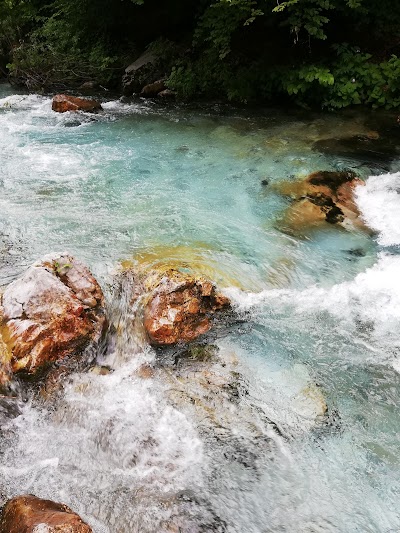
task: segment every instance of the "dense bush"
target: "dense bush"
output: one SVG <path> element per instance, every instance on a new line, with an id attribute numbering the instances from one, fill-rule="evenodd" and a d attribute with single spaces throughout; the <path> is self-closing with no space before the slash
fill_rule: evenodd
<path id="1" fill-rule="evenodd" d="M 9 56 L 9 71 L 13 78 L 31 87 L 76 86 L 89 79 L 104 85 L 116 84 L 126 63 L 151 43 L 170 71 L 168 83 L 182 98 L 215 97 L 243 102 L 288 100 L 300 105 L 333 108 L 362 104 L 378 107 L 394 108 L 400 104 L 400 5 L 390 0 L 225 0 L 59 0 L 49 3 L 38 0 L 0 0 L 0 56 Z"/>

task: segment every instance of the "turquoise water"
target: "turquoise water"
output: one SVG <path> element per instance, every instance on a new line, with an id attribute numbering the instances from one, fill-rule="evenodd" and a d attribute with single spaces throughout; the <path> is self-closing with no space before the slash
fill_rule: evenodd
<path id="1" fill-rule="evenodd" d="M 208 273 L 233 299 L 241 320 L 215 340 L 222 353 L 236 353 L 245 389 L 236 417 L 224 426 L 224 438 L 204 430 L 185 405 L 170 405 L 163 380 L 147 382 L 131 376 L 139 364 L 157 357 L 148 346 L 134 356 L 128 343 L 122 356 L 109 359 L 115 371 L 107 376 L 75 375 L 60 405 L 50 408 L 27 404 L 21 416 L 11 422 L 0 447 L 0 492 L 4 497 L 27 492 L 65 502 L 81 514 L 97 532 L 165 531 L 290 532 L 387 532 L 400 530 L 399 496 L 400 350 L 399 219 L 400 159 L 387 160 L 387 176 L 369 179 L 370 174 L 379 174 L 381 162 L 361 161 L 353 154 L 322 153 L 315 149 L 315 141 L 366 134 L 371 130 L 371 117 L 358 114 L 318 115 L 270 110 L 248 112 L 222 107 L 160 107 L 150 103 L 105 102 L 101 115 L 53 114 L 49 97 L 13 94 L 9 87 L 0 87 L 0 287 L 15 279 L 33 260 L 50 251 L 69 250 L 90 265 L 113 305 L 112 276 L 120 261 L 145 253 L 148 260 L 186 263 Z M 304 235 L 290 235 L 280 231 L 279 220 L 289 201 L 273 192 L 273 184 L 315 171 L 354 168 L 368 181 L 357 202 L 375 235 L 330 228 Z M 330 425 L 316 428 L 310 425 L 293 399 L 311 383 L 318 384 L 330 411 Z M 178 512 L 186 517 L 180 529 L 168 529 L 167 524 Z M 280 428 L 282 437 L 275 434 L 264 420 L 269 419 Z"/>

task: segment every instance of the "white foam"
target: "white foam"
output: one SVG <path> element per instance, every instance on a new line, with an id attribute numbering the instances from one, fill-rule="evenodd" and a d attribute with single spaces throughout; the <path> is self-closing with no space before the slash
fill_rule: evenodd
<path id="1" fill-rule="evenodd" d="M 39 95 L 33 94 L 29 94 L 27 95 L 11 95 L 0 99 L 0 110 L 8 110 L 39 109 L 49 105 L 51 110 L 51 99 Z"/>
<path id="2" fill-rule="evenodd" d="M 141 494 L 150 501 L 156 489 L 162 494 L 175 493 L 187 487 L 199 486 L 202 482 L 202 468 L 206 459 L 203 453 L 203 446 L 192 423 L 182 413 L 165 403 L 160 388 L 154 383 L 135 378 L 134 372 L 140 361 L 136 359 L 109 376 L 97 376 L 91 373 L 73 376 L 70 384 L 66 386 L 65 396 L 62 402 L 48 411 L 30 407 L 25 408 L 22 415 L 13 422 L 18 428 L 18 439 L 14 441 L 12 452 L 5 463 L 0 466 L 0 473 L 11 494 L 31 492 L 38 496 L 64 502 L 93 524 L 95 520 L 90 514 L 94 505 L 92 499 L 94 492 L 104 491 L 108 493 L 107 504 L 99 515 L 100 523 L 107 524 L 107 514 L 118 502 L 118 495 L 123 491 Z M 135 522 L 138 512 L 134 507 L 124 510 L 125 519 Z"/>
<path id="3" fill-rule="evenodd" d="M 380 245 L 387 246 L 400 245 L 400 172 L 395 173 L 370 177 L 366 182 L 365 186 L 359 186 L 356 191 L 356 200 L 366 224 L 374 230 L 378 232 L 378 241 Z"/>
<path id="4" fill-rule="evenodd" d="M 370 335 L 381 347 L 400 344 L 400 286 L 399 282 L 400 262 L 400 256 L 395 256 L 384 253 L 380 253 L 377 264 L 356 276 L 354 280 L 335 285 L 329 289 L 313 286 L 302 291 L 290 290 L 265 290 L 259 293 L 246 293 L 237 289 L 229 289 L 225 291 L 240 312 L 265 313 L 267 305 L 273 312 L 290 308 L 297 314 L 308 316 L 324 312 L 329 313 L 348 330 L 355 330 L 362 323 L 371 329 Z"/>
<path id="5" fill-rule="evenodd" d="M 133 114 L 137 113 L 142 114 L 146 114 L 151 108 L 149 103 L 132 103 L 124 102 L 120 100 L 113 100 L 106 102 L 102 103 L 103 109 L 108 112 L 112 112 L 118 114 Z"/>

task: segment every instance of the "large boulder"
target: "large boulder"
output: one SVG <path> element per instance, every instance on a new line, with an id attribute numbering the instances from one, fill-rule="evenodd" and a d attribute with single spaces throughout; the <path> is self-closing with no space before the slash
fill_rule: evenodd
<path id="1" fill-rule="evenodd" d="M 62 94 L 58 94 L 53 97 L 52 106 L 52 111 L 63 113 L 68 111 L 77 112 L 75 111 L 95 112 L 101 110 L 102 108 L 101 104 L 97 101 L 92 99 L 83 98 Z"/>
<path id="2" fill-rule="evenodd" d="M 43 499 L 30 495 L 25 495 L 13 498 L 7 502 L 2 511 L 0 521 L 0 533 L 92 533 L 91 527 L 66 505 Z"/>
<path id="3" fill-rule="evenodd" d="M 162 74 L 158 65 L 159 61 L 152 51 L 146 51 L 125 69 L 125 73 L 122 79 L 122 84 L 123 94 L 126 96 L 130 96 L 135 93 L 140 93 L 144 86 L 151 84 L 156 80 L 159 79 Z"/>
<path id="4" fill-rule="evenodd" d="M 50 364 L 78 354 L 90 344 L 96 343 L 100 340 L 105 324 L 104 297 L 101 288 L 86 266 L 66 252 L 46 256 L 30 267 L 24 275 L 6 288 L 1 298 L 0 317 L 0 375 L 4 380 L 13 373 L 22 372 L 29 374 L 36 374 Z"/>
<path id="5" fill-rule="evenodd" d="M 163 346 L 192 341 L 211 329 L 216 313 L 229 307 L 230 302 L 225 296 L 218 292 L 215 286 L 211 281 L 182 272 L 176 269 L 161 271 L 156 271 L 152 273 L 145 279 L 144 284 L 149 291 L 149 296 L 144 309 L 144 326 L 151 344 L 157 346 Z"/>
<path id="6" fill-rule="evenodd" d="M 294 182 L 286 182 L 275 185 L 274 189 L 281 194 L 289 196 L 294 200 L 286 211 L 281 222 L 282 227 L 292 233 L 297 233 L 326 224 L 337 224 L 347 229 L 365 229 L 360 213 L 354 199 L 354 188 L 364 184 L 352 171 L 333 172 L 329 171 L 321 171 L 310 174 L 305 180 Z"/>

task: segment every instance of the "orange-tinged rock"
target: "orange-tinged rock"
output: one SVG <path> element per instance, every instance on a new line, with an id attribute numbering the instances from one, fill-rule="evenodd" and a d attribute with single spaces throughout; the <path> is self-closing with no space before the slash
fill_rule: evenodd
<path id="1" fill-rule="evenodd" d="M 366 229 L 362 220 L 354 198 L 354 191 L 357 186 L 365 184 L 353 172 L 347 171 L 340 172 L 320 171 L 311 174 L 304 180 L 292 183 L 288 182 L 276 185 L 274 189 L 283 194 L 291 197 L 294 201 L 286 211 L 281 221 L 281 226 L 292 233 L 301 233 L 305 230 L 316 228 L 326 223 L 333 224 L 339 224 L 347 229 L 357 227 L 361 229 Z"/>
<path id="2" fill-rule="evenodd" d="M 31 495 L 25 495 L 16 497 L 8 501 L 2 511 L 0 521 L 0 533 L 92 533 L 91 527 L 81 519 L 78 515 L 65 505 L 48 500 L 40 499 Z"/>
<path id="3" fill-rule="evenodd" d="M 217 291 L 216 287 L 209 281 L 203 278 L 184 273 L 174 269 L 171 269 L 163 272 L 158 276 L 153 273 L 149 276 L 152 285 L 147 302 L 144 309 L 144 326 L 150 341 L 152 345 L 160 346 L 192 341 L 209 330 L 212 326 L 214 317 L 216 313 L 229 307 L 230 303 L 226 297 Z"/>
<path id="4" fill-rule="evenodd" d="M 101 104 L 95 100 L 77 97 L 72 96 L 63 94 L 53 96 L 52 106 L 52 110 L 58 112 L 63 113 L 68 111 L 77 112 L 75 111 L 95 112 L 101 110 L 102 108 Z"/>
<path id="5" fill-rule="evenodd" d="M 49 255 L 31 266 L 25 274 L 6 288 L 0 300 L 0 333 L 7 350 L 5 361 L 0 361 L 0 370 L 6 372 L 35 374 L 53 362 L 62 360 L 69 356 L 77 355 L 88 345 L 99 341 L 105 325 L 104 298 L 101 288 L 86 266 L 67 253 Z"/>

